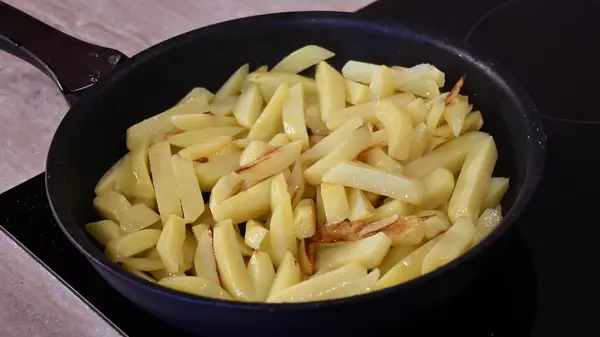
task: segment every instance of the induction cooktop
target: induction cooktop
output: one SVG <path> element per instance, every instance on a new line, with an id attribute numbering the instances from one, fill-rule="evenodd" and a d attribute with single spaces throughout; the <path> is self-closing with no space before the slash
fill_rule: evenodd
<path id="1" fill-rule="evenodd" d="M 464 336 L 600 336 L 600 323 L 596 318 L 600 312 L 600 276 L 595 276 L 593 270 L 600 255 L 597 250 L 600 227 L 596 222 L 597 192 L 600 188 L 597 172 L 600 162 L 595 151 L 600 145 L 600 115 L 595 100 L 600 72 L 594 61 L 600 58 L 600 41 L 596 36 L 600 29 L 595 17 L 600 11 L 600 1 L 573 0 L 567 3 L 536 0 L 509 1 L 501 0 L 422 0 L 418 1 L 380 0 L 360 10 L 361 15 L 381 17 L 398 21 L 408 27 L 430 30 L 444 34 L 490 56 L 513 73 L 529 92 L 543 117 L 549 145 L 547 165 L 541 185 L 526 212 L 504 239 L 482 273 L 464 293 L 429 315 L 426 322 L 418 322 L 391 335 L 420 336 L 458 334 Z M 54 221 L 46 199 L 43 173 L 0 196 L 1 229 L 12 237 L 120 332 L 128 336 L 146 336 L 150 333 L 183 336 L 190 335 L 155 319 L 133 305 L 103 281 L 88 262 L 68 241 Z"/>

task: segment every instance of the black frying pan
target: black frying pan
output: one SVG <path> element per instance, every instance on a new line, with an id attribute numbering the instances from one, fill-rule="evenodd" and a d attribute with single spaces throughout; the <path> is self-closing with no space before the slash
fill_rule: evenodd
<path id="1" fill-rule="evenodd" d="M 468 285 L 488 258 L 494 246 L 525 208 L 536 187 L 544 166 L 546 138 L 536 110 L 529 97 L 511 76 L 494 63 L 445 39 L 408 30 L 395 24 L 364 19 L 355 14 L 331 12 L 306 12 L 266 15 L 230 21 L 195 30 L 154 46 L 129 59 L 119 52 L 88 44 L 67 36 L 0 2 L 0 47 L 35 65 L 55 80 L 69 101 L 74 103 L 57 130 L 49 151 L 46 172 L 47 195 L 58 223 L 71 241 L 113 287 L 137 305 L 165 321 L 184 329 L 206 335 L 335 335 L 343 332 L 353 336 L 362 333 L 373 335 L 390 327 L 401 335 L 403 325 L 421 317 Z M 324 302 L 279 305 L 222 301 L 192 296 L 160 287 L 131 275 L 106 259 L 102 252 L 84 232 L 82 225 L 96 219 L 92 206 L 94 185 L 106 169 L 125 153 L 125 130 L 134 123 L 169 108 L 194 86 L 203 86 L 214 90 L 241 64 L 250 62 L 251 66 L 272 65 L 294 49 L 307 44 L 317 44 L 334 51 L 338 54 L 331 64 L 339 68 L 349 59 L 388 64 L 411 64 L 430 62 L 445 71 L 449 84 L 465 73 L 468 79 L 463 89 L 482 112 L 486 123 L 483 129 L 495 136 L 500 158 L 495 174 L 511 177 L 511 187 L 504 200 L 505 219 L 495 232 L 461 257 L 436 271 L 396 287 L 360 296 Z"/>

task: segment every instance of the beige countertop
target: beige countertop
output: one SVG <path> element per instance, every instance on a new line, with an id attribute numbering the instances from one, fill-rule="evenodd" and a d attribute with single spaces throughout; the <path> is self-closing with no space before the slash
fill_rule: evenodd
<path id="1" fill-rule="evenodd" d="M 98 0 L 94 1 L 76 0 L 3 0 L 7 3 L 67 33 L 84 40 L 116 49 L 130 56 L 154 44 L 181 33 L 213 23 L 239 17 L 274 12 L 304 10 L 326 10 L 353 11 L 368 4 L 371 0 L 180 0 L 175 1 L 153 0 Z M 35 336 L 79 337 L 88 336 L 118 336 L 117 332 L 113 329 L 70 291 L 0 231 L 0 333 L 0 337 Z M 55 129 L 68 109 L 62 97 L 52 82 L 35 68 L 5 53 L 0 51 L 0 194 L 43 171 L 47 149 Z"/>

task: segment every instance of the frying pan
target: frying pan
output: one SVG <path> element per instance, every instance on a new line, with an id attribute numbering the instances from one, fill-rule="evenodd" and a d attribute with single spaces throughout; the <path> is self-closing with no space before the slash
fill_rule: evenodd
<path id="1" fill-rule="evenodd" d="M 263 15 L 220 23 L 186 33 L 154 46 L 130 58 L 114 50 L 92 45 L 70 37 L 0 2 L 0 48 L 37 66 L 55 81 L 72 106 L 54 135 L 47 158 L 46 175 L 47 195 L 56 219 L 64 233 L 109 284 L 138 306 L 166 322 L 192 332 L 207 336 L 298 335 L 376 334 L 389 328 L 399 332 L 407 325 L 419 320 L 467 287 L 493 253 L 494 248 L 526 207 L 540 179 L 544 165 L 546 137 L 534 104 L 515 79 L 492 60 L 445 38 L 409 30 L 395 23 L 363 18 L 356 14 L 333 12 L 303 12 Z M 464 89 L 476 107 L 482 111 L 486 123 L 483 129 L 495 136 L 500 159 L 494 174 L 511 177 L 511 186 L 503 201 L 505 219 L 491 235 L 459 258 L 433 272 L 396 287 L 364 295 L 336 300 L 301 304 L 271 304 L 230 302 L 198 297 L 163 288 L 131 275 L 106 259 L 102 251 L 84 231 L 82 225 L 97 219 L 92 207 L 94 185 L 108 167 L 125 153 L 125 131 L 128 127 L 173 105 L 194 86 L 203 86 L 215 91 L 240 64 L 248 62 L 254 67 L 265 64 L 272 65 L 293 50 L 307 44 L 320 45 L 337 53 L 331 64 L 339 69 L 347 59 L 388 64 L 432 63 L 444 71 L 450 84 L 463 74 L 468 77 Z"/>

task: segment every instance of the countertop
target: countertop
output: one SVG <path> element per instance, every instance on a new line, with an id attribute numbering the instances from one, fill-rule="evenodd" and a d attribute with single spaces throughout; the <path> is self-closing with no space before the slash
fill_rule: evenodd
<path id="1" fill-rule="evenodd" d="M 170 2 L 157 0 L 132 0 L 128 1 L 108 0 L 85 1 L 81 0 L 4 0 L 9 4 L 69 34 L 86 41 L 116 49 L 130 56 L 154 44 L 184 32 L 210 24 L 235 18 L 265 13 L 304 10 L 323 10 L 354 11 L 373 1 L 367 0 L 230 0 L 179 0 Z M 119 336 L 115 330 L 11 240 L 0 232 L 0 331 L 0 337 L 71 336 Z M 0 194 L 43 171 L 47 150 L 54 131 L 68 108 L 53 82 L 35 68 L 8 54 L 0 52 Z"/>

